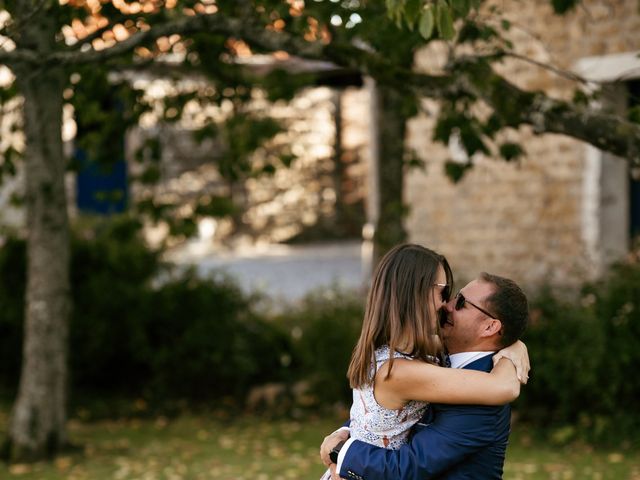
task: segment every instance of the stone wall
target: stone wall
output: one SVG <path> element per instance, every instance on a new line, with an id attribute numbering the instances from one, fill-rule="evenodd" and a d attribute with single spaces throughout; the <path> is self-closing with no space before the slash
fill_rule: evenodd
<path id="1" fill-rule="evenodd" d="M 169 126 L 151 118 L 143 122 L 143 128 L 132 129 L 127 138 L 127 156 L 131 159 L 147 137 L 158 136 L 162 146 L 161 168 L 162 176 L 160 183 L 152 188 L 155 198 L 184 204 L 186 208 L 201 195 L 231 196 L 243 212 L 233 223 L 230 219 L 217 220 L 213 242 L 218 243 L 237 244 L 283 242 L 298 236 L 308 240 L 321 239 L 333 234 L 338 196 L 342 204 L 362 211 L 366 188 L 366 149 L 368 138 L 368 116 L 362 113 L 368 108 L 366 91 L 356 88 L 346 88 L 339 96 L 336 90 L 325 87 L 305 89 L 289 102 L 269 103 L 258 94 L 250 106 L 253 111 L 265 113 L 281 122 L 286 129 L 253 155 L 252 162 L 259 164 L 268 156 L 276 154 L 282 146 L 287 148 L 296 158 L 289 168 L 279 167 L 273 175 L 264 175 L 231 185 L 219 175 L 215 163 L 226 146 L 209 141 L 198 144 L 194 141 L 193 131 L 200 126 L 198 117 L 202 112 L 196 109 L 183 117 L 183 121 L 178 126 Z M 339 101 L 342 112 L 342 155 L 340 159 L 344 172 L 339 182 L 335 175 L 336 108 Z M 134 188 L 134 198 L 141 198 L 151 193 L 148 188 Z M 355 226 L 352 230 L 358 233 L 364 220 L 362 212 L 359 218 L 351 219 Z M 167 231 L 150 229 L 151 235 L 158 240 Z M 315 233 L 308 233 L 315 228 L 320 230 Z M 215 112 L 214 118 L 223 112 Z"/>
<path id="2" fill-rule="evenodd" d="M 481 271 L 503 274 L 532 287 L 543 282 L 574 284 L 601 271 L 603 257 L 599 230 L 600 179 L 592 176 L 607 173 L 588 168 L 588 146 L 567 137 L 549 134 L 536 137 L 528 127 L 505 133 L 511 140 L 521 141 L 527 155 L 516 164 L 508 164 L 500 159 L 477 157 L 474 168 L 455 186 L 443 174 L 444 162 L 453 156 L 447 147 L 430 142 L 434 121 L 432 113 L 437 111 L 437 105 L 427 102 L 424 113 L 415 118 L 409 124 L 409 142 L 426 164 L 426 171 L 412 171 L 406 179 L 406 200 L 412 208 L 406 224 L 412 241 L 430 246 L 448 257 L 460 281 L 472 278 Z M 519 53 L 564 70 L 571 70 L 581 58 L 640 50 L 640 18 L 637 1 L 587 1 L 568 16 L 554 16 L 548 2 L 506 1 L 496 2 L 512 22 L 511 36 Z M 577 85 L 553 72 L 513 58 L 499 67 L 510 80 L 525 89 L 542 89 L 554 97 L 570 99 Z M 431 72 L 437 71 L 445 55 L 435 46 L 420 53 L 415 60 L 418 69 Z"/>

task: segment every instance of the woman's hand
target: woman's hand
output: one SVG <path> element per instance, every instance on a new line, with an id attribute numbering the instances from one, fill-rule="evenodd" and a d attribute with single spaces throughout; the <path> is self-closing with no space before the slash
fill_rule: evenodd
<path id="1" fill-rule="evenodd" d="M 327 466 L 330 466 L 332 462 L 329 457 L 329 454 L 334 447 L 341 441 L 346 441 L 350 436 L 348 428 L 342 428 L 337 430 L 328 436 L 325 437 L 320 449 L 320 454 L 322 462 Z"/>
<path id="2" fill-rule="evenodd" d="M 521 341 L 519 340 L 512 345 L 497 352 L 493 357 L 493 364 L 496 365 L 501 358 L 508 358 L 515 365 L 517 377 L 522 384 L 526 384 L 528 381 L 528 374 L 530 370 L 530 365 L 528 353 L 526 345 Z"/>

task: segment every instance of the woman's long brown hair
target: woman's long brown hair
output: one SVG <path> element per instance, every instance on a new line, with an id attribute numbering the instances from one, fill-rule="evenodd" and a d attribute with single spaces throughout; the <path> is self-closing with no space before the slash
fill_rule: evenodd
<path id="1" fill-rule="evenodd" d="M 433 286 L 436 282 L 438 267 L 442 266 L 446 274 L 447 284 L 452 292 L 453 276 L 446 258 L 427 248 L 413 244 L 405 244 L 394 247 L 383 257 L 376 269 L 368 296 L 361 334 L 353 352 L 347 375 L 351 388 L 358 388 L 372 383 L 374 377 L 371 372 L 375 349 L 388 344 L 391 352 L 396 351 L 402 338 L 405 334 L 413 348 L 410 352 L 402 352 L 424 361 L 433 362 L 433 357 L 440 356 L 441 345 L 433 339 L 437 332 L 436 321 L 430 317 L 428 301 L 432 301 Z M 393 355 L 389 361 L 387 377 L 390 375 L 393 362 Z"/>

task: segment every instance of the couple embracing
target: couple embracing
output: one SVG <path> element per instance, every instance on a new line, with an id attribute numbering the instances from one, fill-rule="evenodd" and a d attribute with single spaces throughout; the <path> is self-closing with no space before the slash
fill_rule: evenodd
<path id="1" fill-rule="evenodd" d="M 484 273 L 461 289 L 452 299 L 453 274 L 445 257 L 418 245 L 407 244 L 394 247 L 378 264 L 369 293 L 361 334 L 353 353 L 347 375 L 353 390 L 353 400 L 348 423 L 324 439 L 320 451 L 322 460 L 329 468 L 323 478 L 356 480 L 501 479 L 510 429 L 510 402 L 519 396 L 521 384 L 528 380 L 529 362 L 526 347 L 519 339 L 528 322 L 528 306 L 526 296 L 512 280 Z"/>

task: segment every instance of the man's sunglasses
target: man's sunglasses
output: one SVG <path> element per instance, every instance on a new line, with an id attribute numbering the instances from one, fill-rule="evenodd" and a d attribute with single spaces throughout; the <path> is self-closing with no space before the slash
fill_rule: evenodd
<path id="1" fill-rule="evenodd" d="M 451 286 L 448 284 L 435 283 L 434 286 L 443 287 L 441 293 L 441 297 L 443 302 L 447 302 L 450 300 L 451 290 Z"/>
<path id="2" fill-rule="evenodd" d="M 486 310 L 482 308 L 465 298 L 463 294 L 460 291 L 456 296 L 455 307 L 454 305 L 455 310 L 461 310 L 465 305 L 467 303 L 491 318 L 497 319 L 497 317 Z"/>

